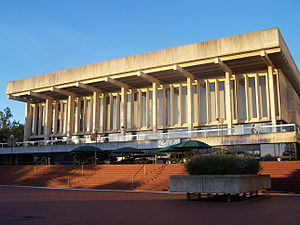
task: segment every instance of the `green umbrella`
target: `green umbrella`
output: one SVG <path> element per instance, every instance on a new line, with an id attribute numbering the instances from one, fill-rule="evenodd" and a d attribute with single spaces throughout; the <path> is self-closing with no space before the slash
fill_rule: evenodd
<path id="1" fill-rule="evenodd" d="M 112 153 L 123 154 L 143 154 L 144 152 L 138 149 L 131 147 L 122 147 L 124 148 L 120 148 L 112 151 Z"/>
<path id="2" fill-rule="evenodd" d="M 77 154 L 96 152 L 94 151 L 98 152 L 96 153 L 103 152 L 100 148 L 94 146 L 88 145 L 84 145 L 79 147 L 78 147 L 72 150 L 71 153 L 72 154 Z"/>
<path id="3" fill-rule="evenodd" d="M 211 146 L 203 142 L 195 140 L 186 140 L 188 141 L 184 141 L 180 143 L 173 147 L 176 149 L 200 149 L 211 148 Z"/>
<path id="4" fill-rule="evenodd" d="M 175 148 L 175 147 L 181 143 L 177 143 L 177 144 L 170 145 L 163 148 L 158 151 L 163 152 L 171 152 L 182 151 Z"/>

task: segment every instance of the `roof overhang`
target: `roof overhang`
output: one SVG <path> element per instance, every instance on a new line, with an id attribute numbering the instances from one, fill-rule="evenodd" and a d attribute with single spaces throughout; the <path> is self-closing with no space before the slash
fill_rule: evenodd
<path id="1" fill-rule="evenodd" d="M 266 71 L 269 62 L 282 71 L 300 96 L 300 81 L 299 72 L 287 47 L 278 29 L 273 28 L 271 29 L 224 38 L 161 50 L 157 51 L 98 63 L 24 79 L 7 83 L 7 94 L 13 98 L 34 98 L 34 96 L 28 96 L 28 91 L 32 91 L 56 99 L 64 99 L 67 97 L 64 93 L 73 93 L 77 96 L 88 96 L 92 94 L 92 90 L 101 90 L 101 92 L 115 92 L 120 91 L 121 87 L 131 88 L 131 89 L 151 87 L 153 81 L 162 84 L 168 84 L 186 82 L 187 76 L 197 79 L 204 79 L 214 77 L 224 76 L 224 71 L 229 71 L 233 74 Z M 62 90 L 61 93 L 50 90 L 54 86 L 58 89 Z"/>

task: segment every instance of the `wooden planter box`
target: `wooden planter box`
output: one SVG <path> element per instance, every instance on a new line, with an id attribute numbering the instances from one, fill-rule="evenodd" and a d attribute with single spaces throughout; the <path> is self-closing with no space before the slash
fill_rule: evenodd
<path id="1" fill-rule="evenodd" d="M 257 190 L 267 189 L 271 187 L 271 182 L 270 175 L 171 175 L 170 178 L 170 192 L 202 193 L 225 194 L 232 194 L 251 193 L 259 191 Z"/>

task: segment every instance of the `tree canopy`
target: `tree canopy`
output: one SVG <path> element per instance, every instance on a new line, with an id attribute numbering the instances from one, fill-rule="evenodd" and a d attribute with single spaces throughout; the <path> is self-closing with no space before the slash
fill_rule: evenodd
<path id="1" fill-rule="evenodd" d="M 24 125 L 19 122 L 20 121 L 12 120 L 13 116 L 13 115 L 10 108 L 8 107 L 7 107 L 2 111 L 0 111 L 0 143 L 3 143 L 8 141 L 11 134 L 12 135 L 13 134 L 15 138 L 16 141 L 22 141 L 23 139 L 23 135 Z"/>

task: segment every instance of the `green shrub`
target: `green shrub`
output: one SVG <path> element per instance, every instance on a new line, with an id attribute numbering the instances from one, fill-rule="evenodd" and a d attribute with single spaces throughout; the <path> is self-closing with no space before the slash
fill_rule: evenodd
<path id="1" fill-rule="evenodd" d="M 191 175 L 222 175 L 229 174 L 233 175 L 248 174 L 257 174 L 260 169 L 259 163 L 255 159 L 247 158 L 241 158 L 230 156 L 222 156 L 211 155 L 207 156 L 196 156 L 190 159 L 185 165 L 186 171 Z"/>

